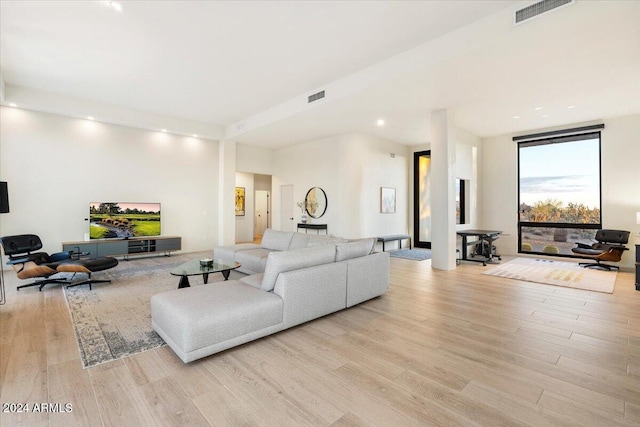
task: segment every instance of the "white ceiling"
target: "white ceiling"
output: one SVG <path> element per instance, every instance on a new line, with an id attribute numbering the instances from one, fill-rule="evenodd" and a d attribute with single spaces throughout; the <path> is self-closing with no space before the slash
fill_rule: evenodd
<path id="1" fill-rule="evenodd" d="M 115 12 L 106 1 L 0 1 L 0 68 L 5 84 L 161 115 L 221 126 L 230 132 L 235 140 L 249 144 L 278 147 L 345 132 L 366 132 L 406 144 L 419 144 L 429 141 L 429 111 L 439 108 L 449 109 L 455 125 L 482 137 L 640 113 L 640 2 L 581 1 L 513 28 L 510 21 L 512 10 L 531 2 L 499 1 L 374 1 L 208 2 L 122 1 L 123 12 Z M 310 108 L 290 108 L 286 114 L 273 114 L 268 111 L 327 87 L 327 99 Z M 250 126 L 240 133 L 233 126 L 244 121 Z M 374 125 L 379 116 L 387 121 L 383 128 Z"/>

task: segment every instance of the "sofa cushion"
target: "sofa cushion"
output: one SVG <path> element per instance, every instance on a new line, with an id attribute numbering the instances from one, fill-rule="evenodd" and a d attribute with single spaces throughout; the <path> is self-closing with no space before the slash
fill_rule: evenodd
<path id="1" fill-rule="evenodd" d="M 347 241 L 348 243 L 366 241 L 371 243 L 370 253 L 374 253 L 375 251 L 376 244 L 377 240 L 377 238 L 372 237 L 370 238 L 348 239 Z"/>
<path id="2" fill-rule="evenodd" d="M 159 293 L 151 297 L 151 309 L 153 322 L 186 353 L 256 331 L 282 322 L 283 302 L 278 295 L 253 288 L 239 281 L 223 281 L 214 285 L 205 285 Z"/>
<path id="3" fill-rule="evenodd" d="M 347 243 L 340 243 L 336 244 L 336 256 L 335 261 L 337 262 L 368 255 L 372 252 L 373 246 L 375 242 L 375 238 L 364 238 L 366 239 L 361 239 Z"/>
<path id="4" fill-rule="evenodd" d="M 263 248 L 259 248 L 257 249 L 251 249 L 244 251 L 240 251 L 235 254 L 235 261 L 239 262 L 242 266 L 243 271 L 250 272 L 259 273 L 264 272 L 265 267 L 267 262 L 267 257 L 271 251 Z"/>
<path id="5" fill-rule="evenodd" d="M 280 273 L 334 262 L 336 249 L 334 244 L 328 244 L 319 246 L 288 251 L 280 252 L 273 252 L 269 253 L 264 273 L 262 284 L 262 290 L 271 291 L 274 289 L 277 278 Z"/>
<path id="6" fill-rule="evenodd" d="M 230 261 L 235 261 L 235 254 L 240 251 L 260 248 L 260 245 L 255 244 L 251 243 L 242 243 L 240 244 L 222 246 L 214 248 L 213 255 L 214 258 L 218 258 Z"/>
<path id="7" fill-rule="evenodd" d="M 291 241 L 294 233 L 292 232 L 285 232 L 277 230 L 270 229 L 266 229 L 263 236 L 261 243 L 262 248 L 279 251 L 284 251 L 288 250 Z"/>
<path id="8" fill-rule="evenodd" d="M 291 241 L 289 246 L 289 250 L 301 249 L 304 248 L 308 247 L 309 242 L 311 235 L 305 233 L 301 233 L 295 232 L 297 233 L 294 233 Z"/>
<path id="9" fill-rule="evenodd" d="M 260 274 L 255 274 L 246 276 L 240 279 L 240 281 L 253 287 L 258 289 L 262 289 L 261 288 L 263 277 L 263 273 L 258 273 Z"/>

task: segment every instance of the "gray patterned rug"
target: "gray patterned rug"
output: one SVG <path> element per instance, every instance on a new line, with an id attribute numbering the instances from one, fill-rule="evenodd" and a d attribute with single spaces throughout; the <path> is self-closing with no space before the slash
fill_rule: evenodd
<path id="1" fill-rule="evenodd" d="M 431 251 L 426 249 L 420 249 L 414 248 L 416 249 L 403 249 L 391 251 L 389 252 L 391 257 L 401 258 L 421 261 L 431 259 Z"/>
<path id="2" fill-rule="evenodd" d="M 114 269 L 96 274 L 96 278 L 111 278 L 112 283 L 94 285 L 92 291 L 86 286 L 63 288 L 75 332 L 82 361 L 85 368 L 118 359 L 165 345 L 164 341 L 151 329 L 150 299 L 152 295 L 177 288 L 179 277 L 170 275 L 169 270 L 191 259 L 199 259 L 198 254 L 185 254 L 150 261 L 146 259 L 123 261 Z M 211 283 L 223 280 L 222 274 L 212 274 L 209 278 L 209 284 L 203 286 L 216 286 Z M 201 276 L 190 277 L 191 286 L 203 285 Z M 230 279 L 242 277 L 243 274 L 232 271 Z"/>

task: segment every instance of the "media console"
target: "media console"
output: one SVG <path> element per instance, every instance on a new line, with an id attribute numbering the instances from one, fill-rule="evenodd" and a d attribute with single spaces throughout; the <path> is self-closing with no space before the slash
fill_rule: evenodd
<path id="1" fill-rule="evenodd" d="M 170 256 L 170 252 L 181 250 L 181 237 L 173 236 L 158 236 L 156 237 L 146 237 L 123 239 L 113 239 L 67 242 L 62 243 L 63 251 L 72 251 L 75 253 L 90 253 L 89 257 L 94 258 L 108 256 L 123 256 L 126 261 L 130 255 L 161 255 Z"/>

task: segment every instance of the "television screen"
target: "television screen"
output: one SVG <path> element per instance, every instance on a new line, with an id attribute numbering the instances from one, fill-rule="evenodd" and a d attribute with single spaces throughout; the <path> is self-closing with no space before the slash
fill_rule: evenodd
<path id="1" fill-rule="evenodd" d="M 118 203 L 92 202 L 90 205 L 90 239 L 122 238 L 139 237 L 150 236 L 159 236 L 161 232 L 161 214 L 160 203 Z"/>

